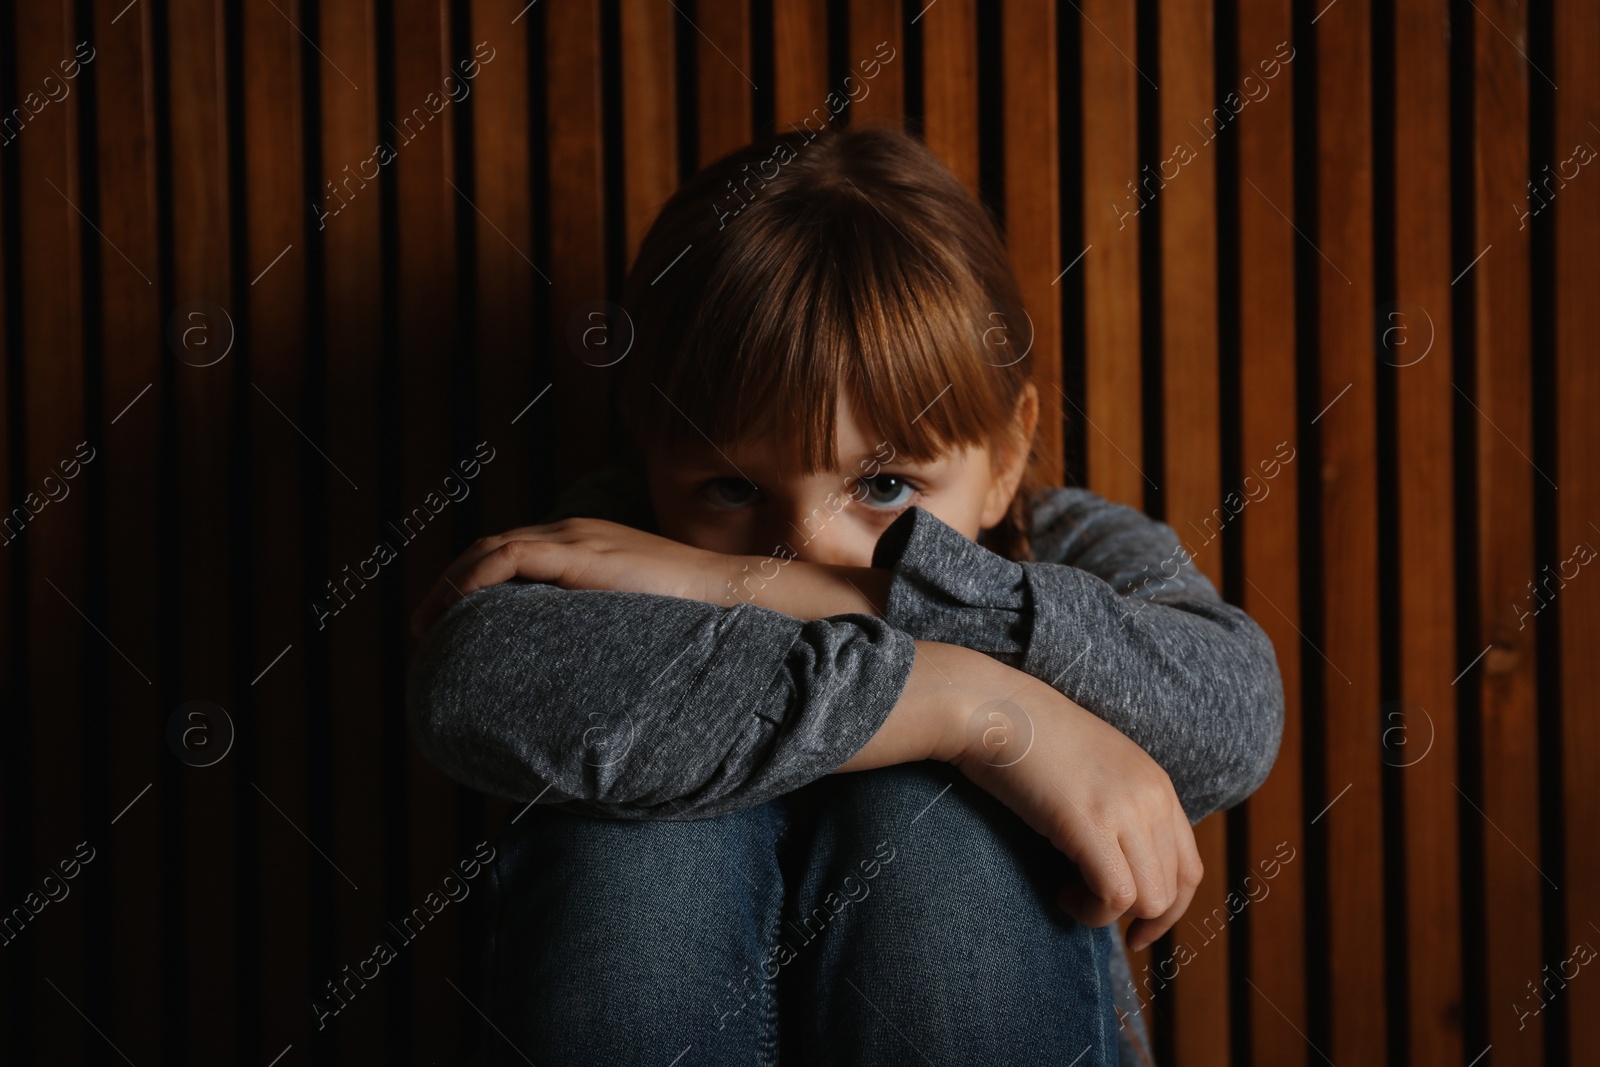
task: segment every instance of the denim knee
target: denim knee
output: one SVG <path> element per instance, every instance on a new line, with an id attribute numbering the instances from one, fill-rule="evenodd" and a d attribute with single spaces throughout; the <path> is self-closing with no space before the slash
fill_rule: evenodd
<path id="1" fill-rule="evenodd" d="M 835 1063 L 887 1063 L 927 1056 L 935 1062 L 1034 1063 L 1116 1063 L 1116 1021 L 1108 972 L 1113 927 L 1085 928 L 1060 909 L 1054 897 L 1070 876 L 1071 863 L 1010 811 L 947 764 L 929 761 L 843 775 L 817 802 L 810 858 L 784 926 L 796 941 L 793 999 L 815 999 L 818 1012 L 794 1035 L 796 1052 L 811 1060 Z"/>
<path id="2" fill-rule="evenodd" d="M 484 961 L 489 1025 L 482 1030 L 483 1063 L 523 1062 L 519 1055 L 570 1064 L 668 1062 L 691 1046 L 697 1063 L 775 1061 L 776 997 L 762 968 L 775 934 L 783 888 L 773 845 L 785 822 L 781 806 L 765 805 L 706 820 L 623 822 L 534 807 L 503 835 L 491 885 L 491 934 Z"/>

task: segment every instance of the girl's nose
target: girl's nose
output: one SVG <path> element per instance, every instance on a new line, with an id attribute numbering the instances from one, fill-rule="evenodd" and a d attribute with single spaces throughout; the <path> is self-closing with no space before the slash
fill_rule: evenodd
<path id="1" fill-rule="evenodd" d="M 823 503 L 813 509 L 802 511 L 797 509 L 786 512 L 778 528 L 772 531 L 775 544 L 783 544 L 794 550 L 796 559 L 807 562 L 833 565 L 864 566 L 870 562 L 871 544 L 866 546 L 866 561 L 856 559 L 863 552 L 851 541 L 849 526 L 842 514 L 835 514 Z"/>

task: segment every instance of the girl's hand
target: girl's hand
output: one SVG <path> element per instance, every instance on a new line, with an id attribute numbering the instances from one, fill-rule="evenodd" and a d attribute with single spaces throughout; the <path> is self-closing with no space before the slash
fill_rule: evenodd
<path id="1" fill-rule="evenodd" d="M 735 558 L 688 545 L 624 525 L 594 518 L 571 518 L 548 524 L 524 527 L 474 541 L 443 573 L 411 618 L 411 632 L 419 638 L 451 604 L 477 590 L 515 578 L 550 583 L 566 589 L 633 591 L 724 603 Z"/>
<path id="2" fill-rule="evenodd" d="M 847 773 L 924 759 L 950 761 L 978 786 L 997 798 L 1077 866 L 1083 884 L 1065 887 L 1057 898 L 1062 908 L 1086 926 L 1105 926 L 1127 913 L 1137 917 L 1127 930 L 1127 943 L 1134 951 L 1147 946 L 1171 928 L 1185 912 L 1204 873 L 1193 832 L 1166 772 L 1135 741 L 1042 681 L 961 645 L 918 640 L 916 658 L 906 685 L 875 736 L 834 773 Z"/>
<path id="3" fill-rule="evenodd" d="M 1063 909 L 1086 926 L 1103 926 L 1128 913 L 1138 917 L 1126 933 L 1129 947 L 1137 952 L 1171 929 L 1188 907 L 1204 872 L 1192 829 L 1166 772 L 1136 743 L 1093 714 L 1041 682 L 1031 679 L 1009 699 L 980 705 L 967 717 L 966 741 L 953 761 L 968 778 L 1000 800 L 1080 867 L 1084 885 L 1068 885 L 1057 898 Z"/>

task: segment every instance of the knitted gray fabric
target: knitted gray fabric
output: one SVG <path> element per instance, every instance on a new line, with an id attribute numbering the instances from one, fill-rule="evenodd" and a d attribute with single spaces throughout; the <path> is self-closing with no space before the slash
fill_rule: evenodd
<path id="1" fill-rule="evenodd" d="M 585 814 L 628 819 L 690 819 L 755 806 L 821 778 L 849 760 L 878 731 L 908 680 L 918 638 L 975 648 L 1048 683 L 1140 744 L 1168 774 L 1191 823 L 1241 802 L 1265 780 L 1278 754 L 1285 698 L 1271 639 L 1243 610 L 1224 602 L 1183 551 L 1172 528 L 1083 488 L 1049 488 L 1032 500 L 1034 561 L 1012 562 L 969 539 L 920 507 L 907 508 L 880 536 L 871 565 L 892 571 L 884 618 L 858 612 L 806 622 L 750 603 L 729 608 L 649 593 L 576 590 L 517 580 L 476 592 L 451 607 L 423 638 L 408 676 L 407 714 L 413 740 L 432 763 L 458 782 L 510 800 L 558 803 Z M 607 467 L 577 483 L 544 522 L 581 514 L 654 530 L 644 484 L 636 473 Z M 1138 1035 L 1122 1030 L 1124 1058 L 1149 1042 L 1132 988 L 1120 988 L 1117 999 Z M 1113 974 L 1130 981 L 1122 941 L 1117 937 Z"/>

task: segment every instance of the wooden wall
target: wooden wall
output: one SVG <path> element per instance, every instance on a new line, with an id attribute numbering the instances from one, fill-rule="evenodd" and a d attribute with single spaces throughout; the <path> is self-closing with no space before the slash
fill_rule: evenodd
<path id="1" fill-rule="evenodd" d="M 13 518 L 0 535 L 4 912 L 56 894 L 0 945 L 0 1034 L 17 1062 L 203 1062 L 460 1062 L 474 997 L 475 911 L 452 906 L 320 1028 L 310 1002 L 502 824 L 507 808 L 453 786 L 410 750 L 401 719 L 406 617 L 441 568 L 472 537 L 529 521 L 601 453 L 606 372 L 572 357 L 565 334 L 575 307 L 614 296 L 653 211 L 699 163 L 814 110 L 881 41 L 896 54 L 845 120 L 905 122 L 1002 215 L 1035 328 L 1048 470 L 1167 520 L 1208 575 L 1273 635 L 1289 699 L 1278 767 L 1251 802 L 1196 828 L 1209 874 L 1184 923 L 1134 962 L 1164 1064 L 1589 1063 L 1600 1057 L 1600 974 L 1577 963 L 1600 939 L 1600 674 L 1600 425 L 1600 166 L 1600 10 L 1585 0 L 1076 0 L 873 0 L 246 0 L 3 0 L 0 4 L 0 498 Z M 371 580 L 358 578 L 386 524 L 411 512 L 482 441 L 494 454 L 470 488 Z"/>

